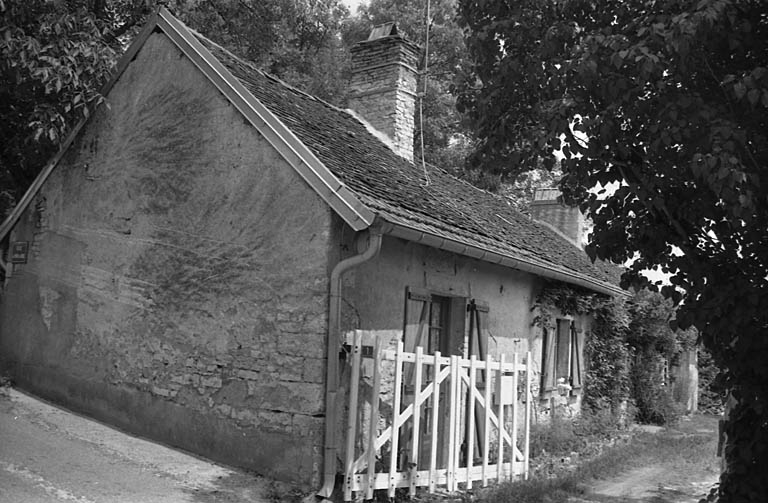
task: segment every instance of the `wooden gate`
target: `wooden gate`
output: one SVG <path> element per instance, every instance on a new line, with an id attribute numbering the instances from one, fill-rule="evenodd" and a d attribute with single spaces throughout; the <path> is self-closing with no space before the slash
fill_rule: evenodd
<path id="1" fill-rule="evenodd" d="M 480 360 L 473 356 L 467 359 L 456 356 L 444 357 L 438 352 L 432 355 L 424 354 L 422 347 L 416 347 L 414 353 L 403 352 L 403 341 L 398 341 L 396 350 L 383 350 L 377 337 L 372 350 L 362 347 L 362 333 L 356 333 L 352 347 L 350 377 L 348 425 L 346 439 L 344 500 L 372 499 L 374 490 L 385 489 L 392 498 L 397 487 L 408 487 L 410 495 L 415 495 L 417 487 L 426 487 L 431 493 L 439 486 L 451 492 L 461 489 L 471 489 L 476 482 L 485 487 L 492 480 L 500 481 L 511 478 L 527 478 L 531 405 L 531 376 L 527 369 L 530 352 L 521 363 L 516 353 L 508 363 L 501 354 L 500 361 Z M 365 358 L 373 359 L 370 392 L 361 394 L 361 367 Z M 412 395 L 405 401 L 403 375 L 412 371 L 414 377 Z M 387 388 L 387 396 L 382 397 L 382 388 Z M 366 408 L 366 415 L 360 415 L 361 408 Z"/>

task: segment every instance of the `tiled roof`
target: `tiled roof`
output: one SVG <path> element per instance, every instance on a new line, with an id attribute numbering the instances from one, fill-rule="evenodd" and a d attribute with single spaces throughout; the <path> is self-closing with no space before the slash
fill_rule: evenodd
<path id="1" fill-rule="evenodd" d="M 285 124 L 317 158 L 367 206 L 386 221 L 436 236 L 449 239 L 503 255 L 515 257 L 585 276 L 616 288 L 620 271 L 611 264 L 592 263 L 584 252 L 547 227 L 539 224 L 512 208 L 504 198 L 484 191 L 456 178 L 440 168 L 428 165 L 425 173 L 421 165 L 415 165 L 394 153 L 351 114 L 294 88 L 271 76 L 200 35 L 194 35 L 246 88 L 257 99 Z"/>

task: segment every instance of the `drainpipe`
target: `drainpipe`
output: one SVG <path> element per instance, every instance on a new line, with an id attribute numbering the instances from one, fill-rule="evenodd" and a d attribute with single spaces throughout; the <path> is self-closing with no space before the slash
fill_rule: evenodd
<path id="1" fill-rule="evenodd" d="M 6 248 L 4 242 L 0 241 L 0 270 L 1 268 L 4 280 L 0 285 L 0 287 L 4 287 L 7 285 L 9 277 L 9 264 L 3 260 L 3 258 L 6 252 Z"/>
<path id="2" fill-rule="evenodd" d="M 322 488 L 315 494 L 322 499 L 330 499 L 335 485 L 337 453 L 336 423 L 338 419 L 336 415 L 339 383 L 338 367 L 339 361 L 338 352 L 340 348 L 339 332 L 340 328 L 342 276 L 346 271 L 374 258 L 380 252 L 382 241 L 382 234 L 379 226 L 371 226 L 366 234 L 360 233 L 356 239 L 356 243 L 368 236 L 368 247 L 361 253 L 342 260 L 333 268 L 330 278 L 329 312 L 327 341 L 326 408 L 325 436 L 324 445 L 324 482 Z"/>

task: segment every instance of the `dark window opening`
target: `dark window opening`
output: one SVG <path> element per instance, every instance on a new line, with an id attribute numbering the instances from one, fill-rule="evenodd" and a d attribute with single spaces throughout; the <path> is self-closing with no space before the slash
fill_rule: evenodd
<path id="1" fill-rule="evenodd" d="M 571 394 L 575 394 L 577 389 L 581 388 L 582 374 L 582 357 L 580 347 L 581 345 L 578 332 L 573 321 L 568 319 L 557 319 L 554 327 L 544 329 L 543 334 L 541 377 L 541 396 L 545 398 L 545 392 L 551 392 L 557 390 L 558 384 L 565 384 L 571 387 Z"/>

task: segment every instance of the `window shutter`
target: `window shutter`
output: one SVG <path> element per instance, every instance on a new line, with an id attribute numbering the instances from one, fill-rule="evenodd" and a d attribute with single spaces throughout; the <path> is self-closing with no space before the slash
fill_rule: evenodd
<path id="1" fill-rule="evenodd" d="M 469 315 L 469 330 L 468 343 L 469 345 L 467 353 L 470 356 L 474 355 L 479 359 L 485 361 L 488 357 L 489 350 L 488 341 L 488 320 L 489 306 L 473 299 L 467 304 L 467 311 Z M 485 434 L 485 425 L 481 415 L 480 409 L 476 407 L 474 420 L 476 433 L 475 444 L 477 447 L 477 455 L 482 456 L 482 440 Z M 478 389 L 484 389 L 488 384 L 490 376 L 486 376 L 486 373 L 483 369 L 476 373 L 476 385 Z M 465 426 L 465 439 L 471 435 L 470 422 L 469 417 Z M 466 400 L 468 401 L 472 399 L 468 394 Z"/>
<path id="2" fill-rule="evenodd" d="M 554 370 L 555 358 L 556 334 L 548 328 L 544 328 L 543 331 L 542 357 L 541 376 L 541 391 L 551 391 L 555 389 L 555 379 Z"/>
<path id="3" fill-rule="evenodd" d="M 406 287 L 403 327 L 403 335 L 404 351 L 409 352 L 415 352 L 416 346 L 421 346 L 426 350 L 428 338 L 429 319 L 429 303 L 431 300 L 431 294 L 426 290 L 410 287 Z"/>
<path id="4" fill-rule="evenodd" d="M 430 293 L 425 290 L 406 286 L 403 328 L 403 343 L 405 352 L 414 353 L 417 346 L 421 346 L 426 352 L 429 338 L 429 304 L 432 298 Z M 415 363 L 406 363 L 403 368 L 403 384 L 405 394 L 412 394 L 415 371 Z"/>
<path id="5" fill-rule="evenodd" d="M 469 314 L 469 342 L 468 355 L 474 355 L 483 360 L 487 359 L 488 353 L 488 320 L 489 306 L 485 304 L 472 299 L 467 307 Z"/>
<path id="6" fill-rule="evenodd" d="M 569 379 L 571 367 L 571 321 L 566 319 L 558 319 L 556 323 L 556 341 L 554 341 L 556 359 L 554 372 L 555 386 L 561 377 L 565 382 Z"/>
<path id="7" fill-rule="evenodd" d="M 571 325 L 571 346 L 572 350 L 571 363 L 571 385 L 574 391 L 582 387 L 582 357 L 579 340 L 579 335 L 573 322 Z"/>

